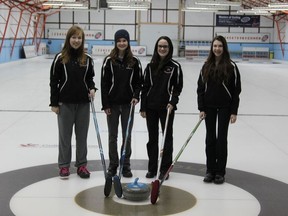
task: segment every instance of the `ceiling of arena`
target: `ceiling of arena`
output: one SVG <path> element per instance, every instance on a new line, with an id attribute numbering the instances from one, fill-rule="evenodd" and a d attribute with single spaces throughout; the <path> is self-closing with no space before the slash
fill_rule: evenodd
<path id="1" fill-rule="evenodd" d="M 269 3 L 288 3 L 288 1 L 286 0 L 243 0 L 239 2 L 242 2 L 242 7 L 246 9 L 246 8 L 248 9 L 254 7 L 267 7 Z"/>
<path id="2" fill-rule="evenodd" d="M 269 3 L 287 3 L 288 5 L 288 0 L 227 0 L 225 1 L 237 2 L 241 2 L 241 5 L 243 9 L 250 9 L 254 7 L 267 7 Z M 0 0 L 0 2 L 4 3 L 5 4 L 22 4 L 27 6 L 28 5 L 32 7 L 43 8 L 41 9 L 45 10 L 45 6 L 43 6 L 43 3 L 48 2 L 58 2 L 61 0 L 13 0 L 15 1 L 7 0 Z M 97 8 L 98 1 L 101 2 L 105 2 L 105 0 L 74 0 L 78 3 L 83 3 L 89 7 L 87 8 Z M 223 2 L 225 0 L 215 0 L 215 2 L 220 1 L 220 2 L 222 1 Z M 66 2 L 70 0 L 68 0 L 63 0 L 63 2 Z M 156 0 L 151 0 L 153 5 L 153 1 L 158 1 Z M 122 2 L 125 0 L 117 0 Z M 187 1 L 189 0 L 182 0 L 183 2 Z M 126 1 L 130 1 L 134 2 L 132 0 L 128 0 Z M 147 0 L 142 0 L 145 1 L 149 1 Z M 46 8 L 47 10 L 47 5 Z"/>

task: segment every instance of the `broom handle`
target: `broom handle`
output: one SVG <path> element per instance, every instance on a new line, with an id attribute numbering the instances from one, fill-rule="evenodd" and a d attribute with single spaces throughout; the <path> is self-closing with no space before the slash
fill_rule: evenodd
<path id="1" fill-rule="evenodd" d="M 167 109 L 167 113 L 165 123 L 164 132 L 162 138 L 162 142 L 159 157 L 160 155 L 160 158 L 158 164 L 157 172 L 158 178 L 159 180 L 160 174 L 160 170 L 163 156 L 164 150 L 165 141 L 166 137 L 167 129 L 168 125 L 169 117 L 171 110 L 169 109 Z M 171 101 L 173 92 L 174 86 L 172 86 L 170 95 L 169 102 Z"/>
<path id="2" fill-rule="evenodd" d="M 180 156 L 181 155 L 188 144 L 190 140 L 198 128 L 204 118 L 200 118 L 198 122 L 190 134 L 187 139 L 178 153 L 170 166 L 166 172 L 163 178 L 160 183 L 161 186 L 162 184 L 165 180 L 168 175 L 173 168 L 175 163 L 176 163 Z"/>

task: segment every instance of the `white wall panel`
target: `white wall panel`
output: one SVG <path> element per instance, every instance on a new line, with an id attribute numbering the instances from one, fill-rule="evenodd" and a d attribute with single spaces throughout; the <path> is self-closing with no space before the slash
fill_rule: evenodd
<path id="1" fill-rule="evenodd" d="M 70 10 L 64 11 L 64 10 L 60 12 L 60 22 L 63 23 L 68 22 L 72 22 L 73 20 L 73 12 Z"/>
<path id="2" fill-rule="evenodd" d="M 179 5 L 179 1 L 175 0 L 153 0 L 152 3 L 152 9 L 161 9 L 165 8 L 170 9 L 177 9 L 178 11 Z"/>
<path id="3" fill-rule="evenodd" d="M 82 10 L 78 10 L 74 12 L 74 22 L 77 23 L 88 23 L 89 21 L 89 15 L 88 11 Z"/>
<path id="4" fill-rule="evenodd" d="M 91 10 L 90 13 L 90 19 L 91 23 L 104 23 L 104 10 Z"/>
<path id="5" fill-rule="evenodd" d="M 104 28 L 104 25 L 102 24 L 91 24 L 90 26 L 90 30 L 102 30 L 103 32 Z"/>
<path id="6" fill-rule="evenodd" d="M 213 13 L 209 13 L 189 12 L 185 12 L 185 25 L 213 25 L 214 14 Z"/>
<path id="7" fill-rule="evenodd" d="M 168 9 L 177 9 L 178 11 L 179 5 L 179 1 L 173 0 L 169 0 L 168 3 Z"/>
<path id="8" fill-rule="evenodd" d="M 229 27 L 215 27 L 214 29 L 214 35 L 212 35 L 212 38 L 215 34 L 215 33 L 220 32 L 229 32 Z M 243 30 L 242 27 L 241 29 Z"/>
<path id="9" fill-rule="evenodd" d="M 232 33 L 243 33 L 243 28 L 233 27 L 231 27 L 228 31 Z M 247 27 L 245 30 L 246 33 L 246 29 L 248 29 Z"/>
<path id="10" fill-rule="evenodd" d="M 66 30 L 70 29 L 73 25 L 74 24 L 61 24 L 61 29 L 66 29 Z M 79 26 L 81 27 L 80 24 Z"/>
<path id="11" fill-rule="evenodd" d="M 140 22 L 149 22 L 150 18 L 150 13 L 152 12 L 148 11 L 139 11 Z"/>
<path id="12" fill-rule="evenodd" d="M 152 8 L 156 8 L 154 9 L 158 8 L 162 8 L 166 6 L 166 0 L 153 0 L 152 3 Z M 169 0 L 172 1 L 174 0 Z"/>
<path id="13" fill-rule="evenodd" d="M 135 22 L 135 11 L 127 11 L 111 10 L 107 10 L 106 13 L 106 23 L 117 23 L 130 24 L 134 24 Z"/>
<path id="14" fill-rule="evenodd" d="M 154 10 L 156 11 L 152 11 L 151 22 L 155 22 L 158 23 L 162 22 L 166 22 L 166 11 Z"/>
<path id="15" fill-rule="evenodd" d="M 47 17 L 46 23 L 48 24 L 54 22 L 59 22 L 59 15 L 61 14 L 57 13 L 52 15 L 51 15 Z"/>
<path id="16" fill-rule="evenodd" d="M 177 11 L 168 11 L 167 22 L 170 23 L 178 23 L 179 17 L 179 12 Z"/>
<path id="17" fill-rule="evenodd" d="M 245 28 L 245 33 L 258 33 L 259 32 L 258 28 Z M 234 32 L 236 31 L 232 31 L 230 32 Z M 235 29 L 235 28 L 234 27 L 234 29 Z"/>
<path id="18" fill-rule="evenodd" d="M 213 37 L 213 28 L 209 27 L 186 27 L 185 30 L 184 36 L 185 40 L 189 40 L 204 41 L 211 40 Z"/>
<path id="19" fill-rule="evenodd" d="M 177 44 L 178 38 L 178 25 L 164 25 L 156 24 L 158 25 L 150 24 L 145 24 L 140 26 L 141 30 L 140 45 L 143 45 L 147 47 L 147 55 L 152 55 L 154 50 L 154 47 L 156 42 L 159 37 L 164 35 L 170 37 L 170 38 L 173 42 L 174 50 L 174 54 L 178 53 L 178 42 Z"/>
<path id="20" fill-rule="evenodd" d="M 273 19 L 270 18 L 272 17 L 267 18 L 269 17 L 261 16 L 260 19 L 260 26 L 263 27 L 273 27 Z"/>

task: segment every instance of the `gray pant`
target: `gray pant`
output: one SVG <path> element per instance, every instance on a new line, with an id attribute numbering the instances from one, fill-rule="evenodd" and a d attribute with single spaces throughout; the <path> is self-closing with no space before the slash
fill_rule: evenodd
<path id="1" fill-rule="evenodd" d="M 118 131 L 119 121 L 119 117 L 121 120 L 122 134 L 123 140 L 122 138 L 121 153 L 122 154 L 126 135 L 126 131 L 128 123 L 130 108 L 130 104 L 125 104 L 127 105 L 113 105 L 111 108 L 111 115 L 108 115 L 107 118 L 109 138 L 109 155 L 110 163 L 109 167 L 113 169 L 117 168 L 119 164 L 119 159 L 117 147 Z M 131 144 L 131 131 L 133 126 L 134 114 L 135 113 L 132 113 L 130 126 L 129 131 L 129 135 L 127 141 L 126 152 L 125 156 L 123 169 L 130 169 Z"/>
<path id="2" fill-rule="evenodd" d="M 58 115 L 59 142 L 59 150 L 58 163 L 59 167 L 69 167 L 71 162 L 71 155 L 72 149 L 71 142 L 73 127 L 74 126 L 75 135 L 76 141 L 76 157 L 75 168 L 87 164 L 87 137 L 89 125 L 90 113 L 89 103 L 79 104 L 66 104 L 64 103 L 60 105 L 60 112 Z"/>

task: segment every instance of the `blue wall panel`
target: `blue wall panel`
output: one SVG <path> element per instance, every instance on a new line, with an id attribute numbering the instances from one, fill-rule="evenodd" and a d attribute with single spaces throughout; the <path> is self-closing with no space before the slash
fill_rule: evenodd
<path id="1" fill-rule="evenodd" d="M 274 53 L 274 59 L 288 61 L 288 44 L 284 44 L 285 52 L 284 58 L 281 49 L 280 44 L 273 44 L 251 43 L 229 43 L 228 46 L 231 53 L 231 57 L 235 57 L 237 58 L 241 57 L 242 47 L 269 47 L 269 50 Z M 13 40 L 8 40 L 6 39 L 0 55 L 0 63 L 18 60 L 24 58 L 23 53 L 23 49 L 22 45 L 24 41 L 22 40 L 17 40 L 15 44 L 14 49 L 12 56 L 10 56 L 11 51 L 13 42 Z M 55 54 L 61 51 L 61 47 L 64 42 L 64 39 L 44 39 L 40 42 L 47 44 L 47 52 L 50 54 Z M 115 45 L 113 40 L 106 41 L 102 40 L 85 40 L 88 45 L 88 53 L 91 53 L 93 45 Z M 32 39 L 26 41 L 26 45 L 32 45 Z M 131 41 L 130 44 L 133 45 L 138 45 L 136 41 Z"/>

